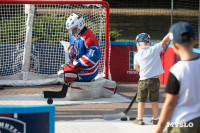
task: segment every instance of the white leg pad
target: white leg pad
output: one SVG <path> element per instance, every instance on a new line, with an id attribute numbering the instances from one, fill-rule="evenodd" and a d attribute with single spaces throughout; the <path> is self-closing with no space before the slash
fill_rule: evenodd
<path id="1" fill-rule="evenodd" d="M 102 97 L 108 98 L 112 97 L 116 88 L 116 82 L 111 80 L 106 79 L 106 81 L 102 88 Z"/>
<path id="2" fill-rule="evenodd" d="M 72 82 L 70 87 L 68 89 L 67 95 L 68 99 L 74 101 L 81 100 L 85 100 L 94 99 L 102 97 L 112 97 L 113 93 L 114 93 L 114 89 L 112 88 L 116 88 L 116 82 L 109 80 L 108 80 L 104 78 L 98 78 L 97 80 L 89 82 Z"/>
<path id="3" fill-rule="evenodd" d="M 102 81 L 94 80 L 96 81 L 86 82 L 72 82 L 70 87 L 68 89 L 67 95 L 68 99 L 73 101 L 78 100 L 86 100 L 99 98 L 101 97 L 102 87 L 105 82 L 106 81 Z"/>

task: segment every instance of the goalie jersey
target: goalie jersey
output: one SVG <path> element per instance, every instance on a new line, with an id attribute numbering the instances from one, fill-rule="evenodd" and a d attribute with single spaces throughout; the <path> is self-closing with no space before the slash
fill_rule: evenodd
<path id="1" fill-rule="evenodd" d="M 90 29 L 86 27 L 84 27 L 81 33 L 81 37 L 76 40 L 71 34 L 70 37 L 70 45 L 69 50 L 70 60 L 77 60 L 80 65 L 82 66 L 80 69 L 80 71 L 76 80 L 74 81 L 89 81 L 95 78 L 98 73 L 99 69 L 99 60 L 101 56 L 100 46 L 96 37 Z"/>

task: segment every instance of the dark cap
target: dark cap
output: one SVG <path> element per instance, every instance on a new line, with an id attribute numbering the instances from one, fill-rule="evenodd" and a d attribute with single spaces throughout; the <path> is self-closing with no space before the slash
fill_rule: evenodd
<path id="1" fill-rule="evenodd" d="M 140 33 L 142 34 L 138 34 L 136 38 L 136 42 L 150 42 L 148 43 L 152 42 L 150 40 L 150 36 L 146 33 Z"/>
<path id="2" fill-rule="evenodd" d="M 185 22 L 179 22 L 174 24 L 170 27 L 169 32 L 169 38 L 172 42 L 177 43 L 189 42 L 191 38 L 195 38 L 195 33 L 192 26 L 189 23 Z"/>

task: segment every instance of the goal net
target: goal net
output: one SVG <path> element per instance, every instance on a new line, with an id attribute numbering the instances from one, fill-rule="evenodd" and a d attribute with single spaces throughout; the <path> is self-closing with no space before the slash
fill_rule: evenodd
<path id="1" fill-rule="evenodd" d="M 109 7 L 107 2 L 103 1 L 43 1 L 9 0 L 0 0 L 0 85 L 24 86 L 35 85 L 53 84 L 63 82 L 62 78 L 58 77 L 57 72 L 59 69 L 60 65 L 65 63 L 65 54 L 63 45 L 61 45 L 60 41 L 69 41 L 68 34 L 66 28 L 66 21 L 69 15 L 73 13 L 79 13 L 85 16 L 86 26 L 92 30 L 98 39 L 100 45 L 102 57 L 99 62 L 100 66 L 99 75 L 108 78 L 109 72 L 109 51 L 110 47 L 109 44 L 108 25 Z"/>

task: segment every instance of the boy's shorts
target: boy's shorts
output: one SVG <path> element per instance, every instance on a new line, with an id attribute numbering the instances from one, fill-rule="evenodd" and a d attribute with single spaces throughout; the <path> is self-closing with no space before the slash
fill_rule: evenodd
<path id="1" fill-rule="evenodd" d="M 160 83 L 159 78 L 151 78 L 144 80 L 140 80 L 138 83 L 137 101 L 138 102 L 146 102 L 148 95 L 149 93 L 149 100 L 152 102 L 158 102 L 159 98 L 159 93 Z"/>
<path id="2" fill-rule="evenodd" d="M 187 123 L 182 125 L 185 125 L 180 127 L 180 126 L 171 127 L 171 126 L 167 128 L 167 133 L 200 133 L 200 124 L 199 126 L 200 121 L 200 117 L 199 117 L 197 118 L 196 118 L 190 121 L 186 122 Z"/>

